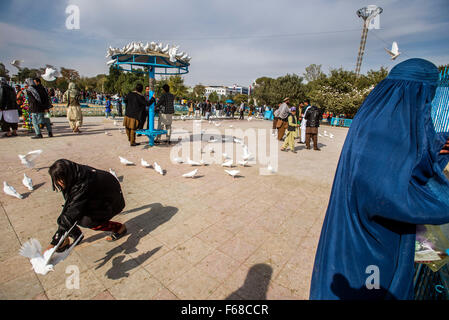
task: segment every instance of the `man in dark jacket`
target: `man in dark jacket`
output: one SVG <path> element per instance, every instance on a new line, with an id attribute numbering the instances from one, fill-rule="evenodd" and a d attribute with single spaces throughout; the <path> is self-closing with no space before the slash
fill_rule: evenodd
<path id="1" fill-rule="evenodd" d="M 31 139 L 38 139 L 43 138 L 40 127 L 41 123 L 45 125 L 47 129 L 49 137 L 53 137 L 51 125 L 49 119 L 45 117 L 45 114 L 48 113 L 50 105 L 49 98 L 47 92 L 44 87 L 40 84 L 40 80 L 34 81 L 30 78 L 25 81 L 28 86 L 28 89 L 26 89 L 27 96 L 29 101 L 30 112 L 32 119 L 33 126 L 36 135 Z"/>
<path id="2" fill-rule="evenodd" d="M 2 130 L 7 132 L 2 136 L 7 137 L 17 136 L 17 132 L 19 119 L 18 107 L 16 99 L 16 93 L 14 89 L 9 85 L 4 77 L 0 77 L 0 118 Z"/>
<path id="3" fill-rule="evenodd" d="M 321 150 L 318 147 L 318 128 L 320 124 L 320 120 L 322 120 L 322 113 L 320 109 L 315 106 L 312 105 L 306 112 L 303 118 L 307 120 L 306 125 L 306 149 L 311 149 L 310 142 L 311 138 L 313 140 L 314 146 L 314 150 L 319 151 Z"/>
<path id="4" fill-rule="evenodd" d="M 172 118 L 174 112 L 174 95 L 170 93 L 170 88 L 168 84 L 165 84 L 163 87 L 164 92 L 159 99 L 155 107 L 155 111 L 159 112 L 158 125 L 157 130 L 161 130 L 163 126 L 167 132 L 166 136 L 168 145 L 170 142 Z M 154 142 L 159 142 L 159 136 L 157 136 Z"/>
<path id="5" fill-rule="evenodd" d="M 139 83 L 135 86 L 135 91 L 129 93 L 124 100 L 126 105 L 125 112 L 125 116 L 123 122 L 124 127 L 125 125 L 127 136 L 131 146 L 136 146 L 140 144 L 135 142 L 136 137 L 136 133 L 135 131 L 139 128 L 139 124 L 142 120 L 142 113 L 145 112 L 145 108 L 147 104 L 145 98 L 142 94 L 143 89 L 143 85 Z"/>
<path id="6" fill-rule="evenodd" d="M 120 184 L 114 176 L 108 172 L 96 169 L 85 165 L 81 165 L 66 159 L 58 159 L 49 169 L 49 174 L 51 178 L 53 190 L 58 190 L 62 192 L 65 202 L 61 213 L 57 221 L 58 225 L 58 229 L 52 238 L 51 243 L 47 250 L 55 246 L 69 229 L 77 222 L 79 226 L 92 229 L 98 231 L 112 231 L 111 235 L 105 240 L 110 241 L 114 241 L 125 235 L 127 231 L 125 225 L 117 222 L 109 220 L 121 212 L 125 206 L 125 201 L 121 189 Z M 68 235 L 75 240 L 83 236 L 81 231 L 76 225 Z M 63 251 L 71 244 L 68 237 L 58 251 Z"/>

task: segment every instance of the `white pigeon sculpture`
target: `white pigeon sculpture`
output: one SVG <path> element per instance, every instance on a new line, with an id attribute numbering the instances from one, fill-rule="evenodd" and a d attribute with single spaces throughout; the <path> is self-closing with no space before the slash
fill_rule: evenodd
<path id="1" fill-rule="evenodd" d="M 124 158 L 119 156 L 120 162 L 125 165 L 133 165 L 134 163 Z"/>
<path id="2" fill-rule="evenodd" d="M 168 53 L 169 49 L 169 44 L 168 44 L 163 48 L 162 48 L 161 52 L 162 50 L 162 53 Z"/>
<path id="3" fill-rule="evenodd" d="M 119 182 L 119 180 L 115 171 L 110 168 L 109 167 L 109 171 Z"/>
<path id="4" fill-rule="evenodd" d="M 194 178 L 198 171 L 198 169 L 196 169 L 192 171 L 182 175 L 183 177 L 190 178 Z"/>
<path id="5" fill-rule="evenodd" d="M 164 175 L 164 173 L 160 165 L 155 162 L 154 163 L 154 167 L 155 171 L 162 175 Z"/>
<path id="6" fill-rule="evenodd" d="M 152 166 L 146 161 L 142 158 L 141 159 L 141 166 L 144 167 L 148 168 Z"/>
<path id="7" fill-rule="evenodd" d="M 223 167 L 232 167 L 233 163 L 232 159 L 230 160 L 229 160 L 223 163 L 222 164 Z"/>
<path id="8" fill-rule="evenodd" d="M 5 194 L 15 197 L 19 199 L 23 199 L 23 196 L 16 191 L 14 187 L 10 186 L 5 180 L 4 182 L 4 189 L 3 189 Z"/>
<path id="9" fill-rule="evenodd" d="M 20 159 L 22 164 L 23 164 L 28 168 L 33 168 L 35 165 L 34 161 L 42 152 L 42 150 L 36 150 L 29 152 L 25 155 L 18 155 L 18 156 Z"/>
<path id="10" fill-rule="evenodd" d="M 236 178 L 234 177 L 240 173 L 240 171 L 238 170 L 225 170 L 225 172 L 232 176 L 234 178 Z"/>
<path id="11" fill-rule="evenodd" d="M 46 68 L 45 72 L 42 76 L 43 79 L 47 81 L 54 81 L 58 75 L 58 71 L 52 68 Z"/>
<path id="12" fill-rule="evenodd" d="M 48 250 L 42 253 L 42 247 L 39 241 L 33 238 L 28 241 L 24 243 L 19 252 L 23 257 L 29 258 L 35 273 L 45 275 L 50 271 L 54 271 L 54 266 L 59 263 L 66 259 L 74 248 L 82 239 L 84 235 L 80 235 L 77 239 L 69 248 L 64 251 L 60 253 L 56 252 L 56 251 L 64 241 L 67 237 L 69 233 L 76 224 L 68 231 L 63 236 L 55 247 Z"/>
<path id="13" fill-rule="evenodd" d="M 398 45 L 396 41 L 395 40 L 392 44 L 392 46 L 391 50 L 389 50 L 386 48 L 384 48 L 389 55 L 391 56 L 391 60 L 394 60 L 402 53 L 398 51 Z"/>
<path id="14" fill-rule="evenodd" d="M 169 61 L 173 63 L 177 61 L 177 58 L 176 57 L 178 53 L 179 46 L 173 46 L 175 47 L 171 47 L 168 52 L 169 56 Z"/>
<path id="15" fill-rule="evenodd" d="M 116 62 L 116 60 L 114 59 L 109 60 L 106 64 L 109 65 L 110 65 Z"/>
<path id="16" fill-rule="evenodd" d="M 32 179 L 29 177 L 24 173 L 24 177 L 22 181 L 23 185 L 28 188 L 28 190 L 32 191 L 34 190 L 33 186 Z"/>

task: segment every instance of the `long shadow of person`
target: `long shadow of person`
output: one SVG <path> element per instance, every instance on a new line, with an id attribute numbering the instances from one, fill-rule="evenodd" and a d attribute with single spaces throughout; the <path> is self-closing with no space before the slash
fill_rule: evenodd
<path id="1" fill-rule="evenodd" d="M 225 300 L 240 300 L 244 299 L 249 300 L 266 300 L 266 294 L 268 290 L 268 286 L 270 282 L 273 270 L 269 265 L 265 264 L 256 264 L 250 268 L 244 283 L 242 287 L 237 290 L 227 297 Z"/>
<path id="2" fill-rule="evenodd" d="M 382 287 L 370 289 L 368 289 L 365 285 L 360 288 L 352 288 L 347 278 L 341 274 L 338 273 L 333 276 L 333 281 L 331 284 L 331 289 L 334 294 L 341 300 L 396 300 L 396 298 L 386 289 Z"/>
<path id="3" fill-rule="evenodd" d="M 95 262 L 102 262 L 95 268 L 97 269 L 101 268 L 117 254 L 125 254 L 134 253 L 138 251 L 136 248 L 142 238 L 143 238 L 149 234 L 158 227 L 172 218 L 178 211 L 177 207 L 165 206 L 159 203 L 154 203 L 140 208 L 141 209 L 149 209 L 148 211 L 125 222 L 128 229 L 129 236 L 125 242 L 112 249 L 106 253 L 105 257 L 98 260 Z M 123 270 L 129 271 L 134 268 L 131 266 L 132 262 L 122 262 L 124 258 L 115 260 L 111 269 L 106 272 L 106 275 L 123 275 Z M 135 260 L 139 262 L 135 267 L 145 262 L 150 257 L 160 249 L 160 246 L 158 248 L 139 256 Z"/>

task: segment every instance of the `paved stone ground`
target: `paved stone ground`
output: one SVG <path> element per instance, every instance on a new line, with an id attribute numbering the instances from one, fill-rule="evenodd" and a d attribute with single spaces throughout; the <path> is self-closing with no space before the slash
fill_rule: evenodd
<path id="1" fill-rule="evenodd" d="M 53 118 L 54 137 L 40 140 L 33 140 L 22 132 L 19 137 L 0 139 L 2 169 L 0 182 L 6 181 L 26 197 L 21 200 L 0 193 L 0 299 L 308 299 L 313 261 L 339 155 L 347 132 L 345 128 L 320 127 L 321 134 L 326 130 L 334 134 L 335 138 L 320 137 L 321 152 L 304 149 L 303 145 L 297 145 L 298 154 L 279 152 L 279 171 L 273 175 L 259 175 L 259 164 L 239 168 L 241 177 L 232 179 L 218 164 L 199 167 L 199 178 L 187 179 L 180 176 L 194 169 L 186 164 L 173 164 L 169 158 L 171 148 L 163 145 L 151 148 L 144 145 L 130 148 L 126 137 L 112 121 L 97 117 L 85 118 L 82 135 L 72 135 L 65 118 Z M 43 276 L 34 273 L 28 260 L 18 254 L 20 246 L 30 238 L 37 238 L 45 248 L 56 229 L 56 221 L 63 203 L 62 195 L 51 190 L 48 168 L 58 158 L 65 158 L 105 170 L 113 168 L 119 176 L 126 201 L 126 209 L 114 220 L 126 223 L 129 232 L 127 236 L 113 243 L 105 242 L 106 233 L 84 229 L 85 239 L 64 262 L 55 267 L 55 271 Z M 219 128 L 204 121 L 201 129 L 229 130 L 229 125 L 239 129 L 262 128 L 269 132 L 272 122 L 260 120 L 247 121 L 225 120 Z M 80 289 L 66 289 L 66 267 L 70 265 L 77 265 L 80 271 Z M 35 169 L 26 169 L 16 155 L 42 148 L 43 154 L 37 159 Z M 151 163 L 156 161 L 167 171 L 164 176 L 140 165 L 141 157 Z M 183 128 L 192 131 L 194 125 L 192 121 L 173 121 L 174 133 Z M 22 184 L 23 172 L 31 177 L 37 190 L 29 192 Z M 122 166 L 118 160 L 119 155 L 136 162 L 136 166 Z M 146 143 L 147 137 L 139 137 L 137 141 Z"/>

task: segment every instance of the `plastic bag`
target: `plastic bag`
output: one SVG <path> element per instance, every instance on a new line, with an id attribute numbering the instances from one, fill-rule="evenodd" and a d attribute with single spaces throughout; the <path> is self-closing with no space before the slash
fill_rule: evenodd
<path id="1" fill-rule="evenodd" d="M 436 272 L 449 262 L 449 223 L 444 225 L 418 225 L 416 229 L 415 258 L 415 262 L 425 264 L 434 272 Z"/>

